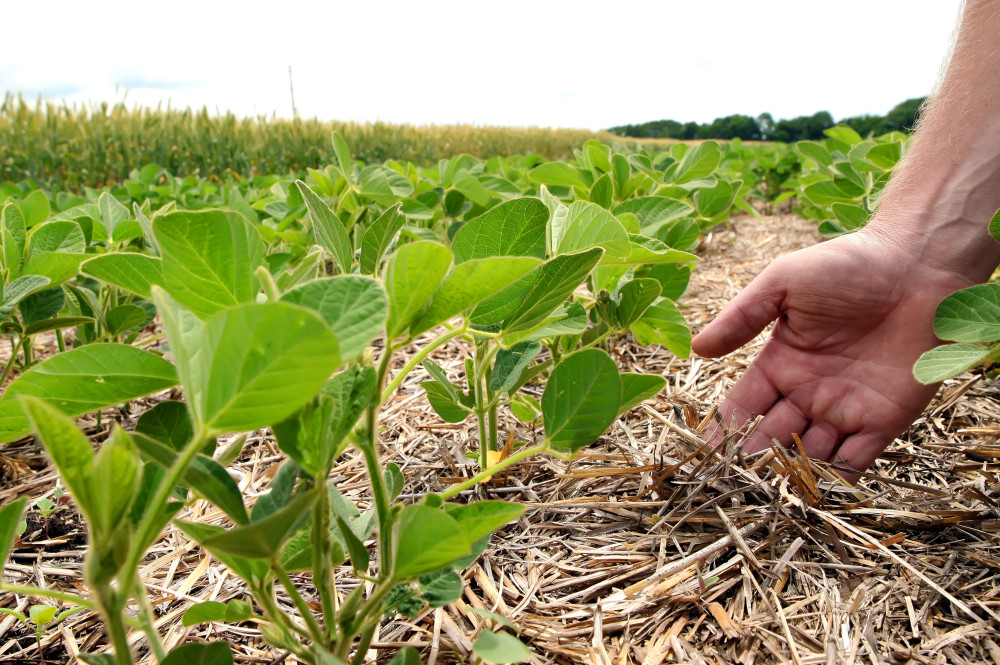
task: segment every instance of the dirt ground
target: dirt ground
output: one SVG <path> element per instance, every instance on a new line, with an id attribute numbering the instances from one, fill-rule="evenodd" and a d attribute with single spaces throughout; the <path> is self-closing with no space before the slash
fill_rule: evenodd
<path id="1" fill-rule="evenodd" d="M 925 413 L 855 488 L 838 483 L 827 470 L 793 455 L 742 460 L 731 445 L 720 453 L 706 452 L 696 427 L 726 393 L 762 343 L 764 337 L 722 360 L 678 359 L 662 349 L 622 342 L 614 350 L 624 370 L 663 374 L 668 390 L 620 419 L 601 440 L 572 461 L 530 460 L 463 496 L 516 500 L 528 507 L 521 519 L 498 532 L 487 552 L 465 572 L 467 587 L 461 601 L 383 624 L 368 655 L 371 662 L 385 662 L 404 644 L 416 646 L 431 665 L 468 661 L 473 638 L 489 621 L 469 608 L 501 613 L 517 626 L 533 654 L 531 662 L 656 665 L 660 663 L 1000 663 L 1000 385 L 974 374 L 948 382 Z M 168 648 L 192 639 L 233 641 L 238 663 L 291 663 L 261 641 L 255 623 L 182 627 L 180 617 L 192 601 L 246 598 L 241 582 L 175 530 L 166 532 L 141 568 Z M 682 300 L 688 320 L 697 331 L 775 256 L 820 241 L 812 225 L 789 215 L 760 218 L 740 217 L 707 237 L 690 291 Z M 440 489 L 474 471 L 464 453 L 474 437 L 475 422 L 446 425 L 427 407 L 416 371 L 387 405 L 383 420 L 384 459 L 400 464 L 407 479 L 403 501 Z M 75 590 L 80 584 L 81 530 L 67 507 L 55 532 L 36 517 L 4 572 L 10 581 Z M 0 452 L 0 503 L 19 495 L 50 496 L 56 478 L 29 441 Z M 43 639 L 47 663 L 63 663 L 80 651 L 100 650 L 104 639 L 94 616 L 79 612 Z M 232 467 L 246 496 L 262 493 L 281 459 L 267 432 L 252 433 L 240 459 Z M 38 663 L 34 640 L 8 618 L 0 618 L 0 663 Z M 368 501 L 362 456 L 348 452 L 333 472 L 340 491 L 365 508 Z M 469 350 L 457 343 L 439 350 L 433 358 L 447 368 L 460 366 Z M 181 518 L 219 524 L 224 516 L 198 501 Z M 538 434 L 511 418 L 500 430 L 525 442 Z M 25 612 L 31 599 L 0 594 L 0 605 Z M 129 412 L 107 412 L 105 418 L 129 423 L 143 407 L 142 402 Z M 344 568 L 337 583 L 343 593 L 359 583 Z M 136 635 L 138 651 L 149 661 L 142 640 Z M 97 422 L 82 422 L 101 436 Z"/>

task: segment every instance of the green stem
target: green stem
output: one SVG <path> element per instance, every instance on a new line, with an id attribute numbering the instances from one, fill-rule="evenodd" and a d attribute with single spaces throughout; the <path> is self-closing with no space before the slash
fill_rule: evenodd
<path id="1" fill-rule="evenodd" d="M 379 574 L 383 579 L 391 575 L 393 558 L 391 532 L 390 505 L 378 451 L 378 415 L 383 399 L 370 403 L 367 413 L 367 422 L 366 435 L 368 440 L 361 447 L 364 456 L 378 519 L 378 540 Z M 393 349 L 391 342 L 387 341 L 380 360 L 377 372 L 376 394 L 383 395 L 379 391 L 384 383 L 391 360 Z"/>
<path id="2" fill-rule="evenodd" d="M 208 434 L 203 425 L 198 427 L 191 439 L 182 450 L 159 485 L 153 498 L 147 506 L 141 522 L 136 530 L 126 562 L 122 568 L 121 589 L 132 589 L 137 577 L 138 565 L 147 548 L 157 536 L 161 522 L 160 518 L 174 488 L 193 459 L 200 450 Z M 119 612 L 123 609 L 124 600 L 121 607 L 117 608 Z"/>
<path id="3" fill-rule="evenodd" d="M 17 357 L 19 351 L 24 342 L 25 337 L 19 338 L 16 344 L 13 341 L 13 336 L 11 336 L 11 355 L 3 370 L 0 374 L 0 385 L 2 385 L 6 379 Z"/>
<path id="4" fill-rule="evenodd" d="M 386 402 L 392 394 L 401 384 L 409 373 L 432 352 L 452 339 L 461 335 L 467 331 L 467 326 L 463 326 L 447 333 L 424 347 L 411 358 L 382 393 L 380 404 Z"/>
<path id="5" fill-rule="evenodd" d="M 336 624 L 336 603 L 335 580 L 331 564 L 332 544 L 330 529 L 330 507 L 329 491 L 325 481 L 328 473 L 323 476 L 323 482 L 318 483 L 316 489 L 317 495 L 313 510 L 312 540 L 314 545 L 313 564 L 313 584 L 321 600 L 324 623 L 324 644 L 328 646 L 332 640 Z"/>
<path id="6" fill-rule="evenodd" d="M 109 640 L 112 644 L 114 649 L 114 659 L 117 665 L 129 665 L 133 662 L 130 647 L 128 641 L 128 636 L 123 619 L 124 614 L 121 610 L 124 602 L 106 585 L 103 589 L 99 589 L 97 598 L 98 610 L 104 620 L 109 633 Z"/>
<path id="7" fill-rule="evenodd" d="M 144 585 L 136 583 L 134 596 L 137 602 L 140 611 L 138 617 L 139 624 L 141 629 L 145 634 L 149 643 L 150 647 L 154 654 L 157 662 L 162 662 L 166 656 L 166 651 L 159 634 L 155 626 L 155 616 L 147 594 Z"/>
<path id="8" fill-rule="evenodd" d="M 293 603 L 296 607 L 308 627 L 312 640 L 325 648 L 324 633 L 312 612 L 284 569 L 276 559 L 270 563 L 274 571 Z"/>
<path id="9" fill-rule="evenodd" d="M 57 328 L 55 331 L 58 349 L 60 353 L 65 353 L 66 347 L 64 338 L 63 333 L 61 328 Z"/>
<path id="10" fill-rule="evenodd" d="M 358 644 L 357 650 L 354 657 L 351 661 L 351 665 L 362 665 L 374 635 L 377 624 L 374 623 L 363 632 Z"/>
<path id="11" fill-rule="evenodd" d="M 446 501 L 463 491 L 472 487 L 508 467 L 521 461 L 526 458 L 536 454 L 545 453 L 549 452 L 549 447 L 547 442 L 535 446 L 526 448 L 491 467 L 483 470 L 476 475 L 466 481 L 451 488 L 440 494 L 441 499 Z"/>
<path id="12" fill-rule="evenodd" d="M 44 598 L 48 598 L 78 605 L 92 611 L 97 610 L 97 606 L 93 601 L 76 595 L 49 589 L 43 589 L 24 585 L 0 583 L 0 592 L 4 592 Z"/>

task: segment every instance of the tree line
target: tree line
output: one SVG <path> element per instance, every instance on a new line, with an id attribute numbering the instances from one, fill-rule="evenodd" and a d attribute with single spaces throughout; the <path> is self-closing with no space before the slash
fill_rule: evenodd
<path id="1" fill-rule="evenodd" d="M 764 113 L 755 117 L 739 114 L 718 118 L 710 123 L 701 124 L 694 122 L 683 123 L 673 120 L 660 120 L 637 124 L 612 127 L 608 131 L 620 136 L 640 138 L 671 138 L 684 140 L 701 139 L 734 139 L 791 142 L 802 140 L 816 140 L 824 138 L 823 131 L 838 124 L 849 125 L 863 136 L 884 134 L 893 131 L 910 132 L 914 126 L 926 96 L 907 100 L 897 105 L 884 116 L 876 115 L 864 115 L 849 117 L 836 122 L 828 111 L 821 111 L 809 116 L 801 116 L 791 119 L 775 120 L 770 113 Z"/>

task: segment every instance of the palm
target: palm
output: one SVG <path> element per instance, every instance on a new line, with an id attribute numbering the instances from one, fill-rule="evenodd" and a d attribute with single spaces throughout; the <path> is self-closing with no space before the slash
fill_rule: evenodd
<path id="1" fill-rule="evenodd" d="M 925 269 L 922 275 L 909 274 L 899 269 L 902 257 L 862 236 L 848 236 L 798 252 L 775 261 L 694 340 L 695 351 L 713 357 L 728 352 L 748 341 L 774 319 L 779 319 L 769 340 L 720 408 L 726 424 L 740 427 L 757 415 L 765 416 L 755 432 L 743 445 L 747 453 L 766 448 L 773 437 L 789 446 L 794 432 L 801 435 L 807 454 L 818 459 L 832 460 L 858 471 L 866 469 L 890 442 L 918 416 L 936 390 L 920 384 L 912 376 L 912 365 L 921 353 L 935 345 L 932 324 L 935 308 L 942 298 L 960 286 L 945 275 Z"/>

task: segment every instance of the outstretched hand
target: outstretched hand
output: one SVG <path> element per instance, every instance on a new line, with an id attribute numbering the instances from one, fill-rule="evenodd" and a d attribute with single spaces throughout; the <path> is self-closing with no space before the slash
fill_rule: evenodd
<path id="1" fill-rule="evenodd" d="M 751 340 L 773 321 L 778 321 L 766 344 L 721 405 L 720 412 L 727 427 L 741 427 L 760 414 L 765 417 L 743 446 L 748 454 L 767 448 L 772 438 L 790 447 L 793 433 L 799 434 L 808 456 L 836 463 L 852 483 L 920 414 L 936 392 L 936 386 L 924 386 L 914 379 L 911 368 L 920 355 L 937 344 L 932 328 L 938 302 L 966 284 L 955 275 L 915 260 L 890 239 L 865 230 L 778 258 L 720 312 L 719 316 L 694 338 L 692 348 L 701 356 L 716 357 L 729 353 Z"/>

